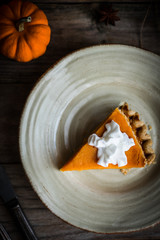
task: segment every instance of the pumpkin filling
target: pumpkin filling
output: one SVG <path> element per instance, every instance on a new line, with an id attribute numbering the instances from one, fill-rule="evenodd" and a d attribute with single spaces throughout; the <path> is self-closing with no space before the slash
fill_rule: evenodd
<path id="1" fill-rule="evenodd" d="M 98 150 L 99 151 L 97 147 L 93 146 L 94 144 L 89 145 L 88 142 L 82 146 L 80 150 L 59 170 L 64 171 L 71 171 L 75 170 L 82 171 L 80 170 L 99 169 L 120 169 L 122 173 L 126 174 L 128 171 L 128 169 L 135 168 L 139 168 L 143 167 L 148 164 L 149 165 L 153 163 L 155 159 L 155 154 L 152 148 L 152 143 L 151 136 L 147 132 L 147 126 L 139 118 L 139 114 L 129 109 L 127 103 L 124 104 L 114 110 L 99 127 L 98 129 L 94 131 L 94 136 L 96 135 L 98 140 L 102 139 L 102 145 L 106 143 L 103 142 L 103 134 L 105 135 L 106 128 L 111 122 L 117 124 L 113 127 L 114 131 L 116 126 L 118 125 L 121 133 L 127 135 L 128 141 L 132 142 L 131 146 L 125 151 L 125 155 L 127 159 L 127 164 L 118 164 L 119 159 L 115 159 L 116 162 L 111 163 L 111 161 L 105 166 L 104 164 L 100 165 L 98 163 L 99 159 L 98 154 Z M 122 153 L 121 155 L 119 150 L 119 158 L 122 158 Z M 110 134 L 113 135 L 113 132 Z"/>

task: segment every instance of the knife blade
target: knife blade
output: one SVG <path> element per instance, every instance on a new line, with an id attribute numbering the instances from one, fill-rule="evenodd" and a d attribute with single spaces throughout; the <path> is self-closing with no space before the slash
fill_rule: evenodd
<path id="1" fill-rule="evenodd" d="M 38 240 L 26 217 L 21 207 L 17 197 L 15 193 L 8 177 L 3 167 L 1 165 L 0 167 L 0 196 L 8 209 L 11 213 L 15 219 L 17 224 L 20 228 L 26 240 Z"/>

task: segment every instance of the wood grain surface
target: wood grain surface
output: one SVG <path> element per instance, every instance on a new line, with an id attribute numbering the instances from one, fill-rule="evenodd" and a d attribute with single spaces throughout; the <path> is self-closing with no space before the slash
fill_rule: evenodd
<path id="1" fill-rule="evenodd" d="M 141 231 L 135 232 L 128 234 L 98 234 L 86 231 L 73 227 L 57 217 L 48 210 L 42 203 L 32 188 L 26 176 L 21 163 L 19 152 L 19 128 L 20 120 L 23 108 L 28 95 L 36 82 L 39 78 L 49 67 L 68 54 L 74 51 L 85 47 L 102 44 L 124 44 L 139 47 L 140 41 L 140 30 L 149 5 L 150 6 L 148 14 L 144 25 L 142 37 L 142 47 L 145 49 L 160 55 L 160 3 L 157 1 L 130 1 L 106 1 L 96 0 L 92 1 L 72 0 L 37 0 L 32 2 L 36 3 L 46 14 L 52 31 L 50 43 L 45 54 L 39 58 L 27 63 L 19 63 L 0 55 L 0 162 L 5 168 L 12 183 L 21 204 L 39 239 L 49 240 L 54 239 L 60 240 L 61 239 L 65 240 L 74 239 L 78 240 L 105 239 L 160 239 L 160 225 Z M 97 11 L 101 5 L 108 2 L 112 3 L 114 9 L 119 10 L 118 14 L 120 21 L 116 22 L 116 26 L 107 26 L 97 20 Z M 18 240 L 23 239 L 20 233 L 0 199 L 0 221 L 5 227 L 13 240 Z M 1 1 L 2 4 L 7 1 Z"/>

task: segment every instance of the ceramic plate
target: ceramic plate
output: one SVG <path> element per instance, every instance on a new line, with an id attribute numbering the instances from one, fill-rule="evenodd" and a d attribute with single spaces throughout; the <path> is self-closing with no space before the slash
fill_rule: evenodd
<path id="1" fill-rule="evenodd" d="M 52 212 L 67 222 L 73 225 L 87 230 L 104 233 L 121 232 L 125 232 L 142 229 L 150 226 L 160 221 L 160 171 L 159 158 L 160 152 L 159 147 L 160 137 L 159 133 L 160 125 L 160 57 L 151 53 L 137 48 L 120 45 L 103 45 L 88 48 L 78 51 L 64 58 L 57 64 L 48 70 L 41 78 L 32 91 L 26 103 L 22 117 L 20 129 L 20 151 L 23 165 L 33 187 L 41 199 Z M 131 108 L 141 113 L 141 117 L 147 124 L 152 126 L 151 134 L 153 139 L 153 146 L 157 156 L 157 164 L 141 169 L 132 169 L 126 177 L 118 170 L 97 170 L 65 172 L 60 172 L 59 169 L 74 153 L 79 147 L 83 141 L 102 120 L 116 107 L 123 101 L 127 101 Z"/>

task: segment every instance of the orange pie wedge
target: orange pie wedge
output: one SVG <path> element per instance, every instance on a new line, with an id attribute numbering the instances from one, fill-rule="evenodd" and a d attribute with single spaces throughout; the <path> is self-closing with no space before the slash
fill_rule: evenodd
<path id="1" fill-rule="evenodd" d="M 118 165 L 109 164 L 107 168 L 97 164 L 98 159 L 97 158 L 97 148 L 89 145 L 88 143 L 84 144 L 81 148 L 60 170 L 63 171 L 71 171 L 75 170 L 82 171 L 80 170 L 99 169 L 120 169 L 124 174 L 127 172 L 126 169 L 135 168 L 139 168 L 143 167 L 147 164 L 152 164 L 155 158 L 155 155 L 152 148 L 152 143 L 151 136 L 147 132 L 147 127 L 139 118 L 139 114 L 129 109 L 127 103 L 125 103 L 120 107 L 115 109 L 106 119 L 99 127 L 94 133 L 101 137 L 106 130 L 105 125 L 113 120 L 117 123 L 120 127 L 121 132 L 127 134 L 129 138 L 133 138 L 135 145 L 131 147 L 128 151 L 125 152 L 127 159 L 127 165 L 122 167 L 118 167 Z"/>

